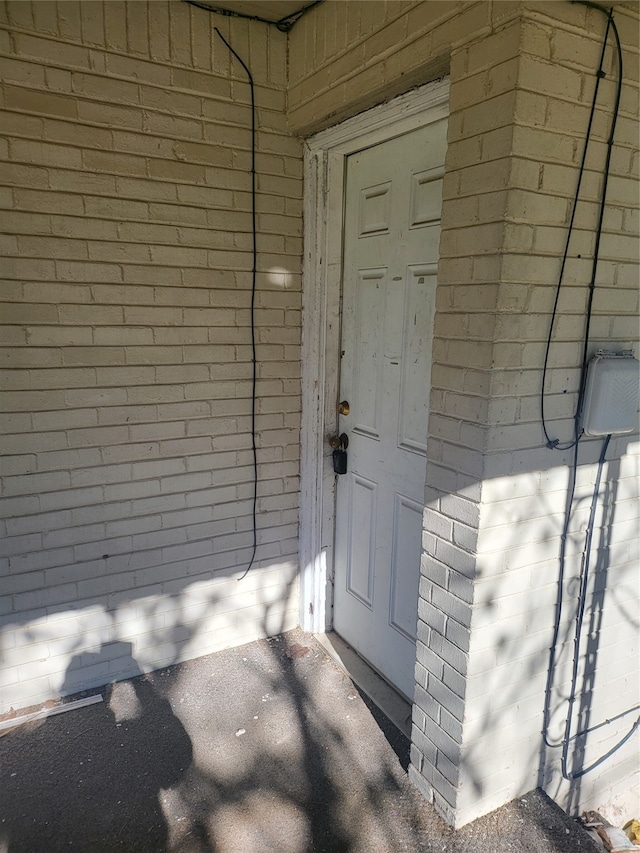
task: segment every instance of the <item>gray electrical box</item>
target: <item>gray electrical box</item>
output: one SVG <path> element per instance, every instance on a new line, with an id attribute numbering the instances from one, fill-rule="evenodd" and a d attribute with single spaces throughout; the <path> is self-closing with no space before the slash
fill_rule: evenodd
<path id="1" fill-rule="evenodd" d="M 639 363 L 630 350 L 618 354 L 607 351 L 599 351 L 590 362 L 588 367 L 582 418 L 582 428 L 586 436 L 605 436 L 611 434 L 622 434 L 632 432 L 636 426 L 640 391 Z"/>

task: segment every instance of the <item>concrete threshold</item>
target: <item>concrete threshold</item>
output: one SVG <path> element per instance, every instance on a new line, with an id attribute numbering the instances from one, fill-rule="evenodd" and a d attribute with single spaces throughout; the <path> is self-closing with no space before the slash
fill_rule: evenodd
<path id="1" fill-rule="evenodd" d="M 327 653 L 347 674 L 358 687 L 410 741 L 411 735 L 411 722 L 412 708 L 411 703 L 375 671 L 356 651 L 334 632 L 313 635 Z"/>

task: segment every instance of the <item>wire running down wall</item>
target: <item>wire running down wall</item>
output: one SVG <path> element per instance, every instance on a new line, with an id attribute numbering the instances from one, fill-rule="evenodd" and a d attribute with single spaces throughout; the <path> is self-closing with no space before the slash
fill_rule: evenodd
<path id="1" fill-rule="evenodd" d="M 2 595 L 0 599 L 1 712 L 130 674 L 118 651 L 130 642 L 140 669 L 150 669 L 281 631 L 297 624 L 297 557 L 301 208 L 301 144 L 287 134 L 285 116 L 286 36 L 272 26 L 214 16 L 226 40 L 241 47 L 253 72 L 260 115 L 255 154 L 259 169 L 256 218 L 262 241 L 254 306 L 260 358 L 255 428 L 261 463 L 256 509 L 260 549 L 250 575 L 238 583 L 252 556 L 254 490 L 251 313 L 253 267 L 251 99 L 245 73 L 213 31 L 213 16 L 182 3 L 76 4 L 0 3 L 4 148 L 0 193 L 3 205 L 3 371 Z"/>

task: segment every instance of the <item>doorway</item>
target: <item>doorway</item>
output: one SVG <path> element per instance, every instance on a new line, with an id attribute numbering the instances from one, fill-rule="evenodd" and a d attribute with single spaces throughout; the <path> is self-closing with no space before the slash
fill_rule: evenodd
<path id="1" fill-rule="evenodd" d="M 427 445 L 427 432 L 443 173 L 446 144 L 446 119 L 441 119 L 347 156 L 344 223 L 338 431 L 348 442 L 348 471 L 337 477 L 334 561 L 334 629 L 398 690 L 410 699 L 413 694 L 416 628 Z"/>
<path id="2" fill-rule="evenodd" d="M 412 698 L 425 473 L 428 456 L 426 441 L 441 194 L 448 109 L 448 79 L 423 87 L 316 136 L 306 144 L 305 241 L 301 533 L 301 622 L 304 629 L 321 634 L 333 626 L 383 677 L 408 698 Z M 347 475 L 334 474 L 329 438 L 345 433 L 349 438 Z M 338 402 L 349 402 L 349 414 L 338 415 Z"/>

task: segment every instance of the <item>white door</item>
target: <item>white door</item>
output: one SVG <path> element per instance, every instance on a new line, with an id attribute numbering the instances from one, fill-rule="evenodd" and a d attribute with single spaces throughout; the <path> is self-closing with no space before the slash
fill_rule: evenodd
<path id="1" fill-rule="evenodd" d="M 340 400 L 349 403 L 349 414 L 339 416 L 339 432 L 348 434 L 348 473 L 338 476 L 336 516 L 334 629 L 410 700 L 413 696 L 419 574 L 426 465 L 426 449 L 442 186 L 446 140 L 446 118 L 431 124 L 349 156 L 347 162 L 344 240 Z"/>

